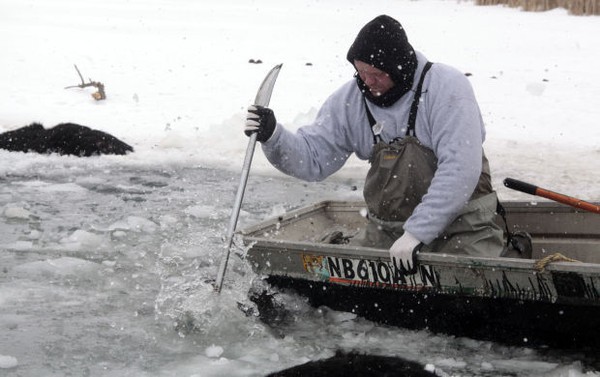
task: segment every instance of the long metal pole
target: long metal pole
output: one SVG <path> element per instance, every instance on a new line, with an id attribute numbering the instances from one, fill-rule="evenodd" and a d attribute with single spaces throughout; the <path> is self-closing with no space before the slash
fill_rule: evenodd
<path id="1" fill-rule="evenodd" d="M 237 193 L 235 199 L 234 205 L 228 228 L 226 250 L 225 256 L 222 258 L 218 272 L 215 288 L 218 294 L 220 293 L 228 263 L 230 252 L 239 215 L 247 182 L 256 144 L 257 134 L 255 133 L 251 135 L 247 148 Z"/>
<path id="2" fill-rule="evenodd" d="M 257 139 L 257 133 L 253 133 L 250 137 L 247 148 L 237 193 L 228 228 L 227 235 L 226 251 L 224 256 L 221 261 L 218 272 L 217 278 L 215 284 L 215 292 L 220 293 L 228 263 L 231 249 L 238 219 L 252 161 Z M 282 64 L 280 64 L 271 69 L 263 81 L 257 93 L 254 105 L 267 106 L 269 104 L 273 88 Z"/>

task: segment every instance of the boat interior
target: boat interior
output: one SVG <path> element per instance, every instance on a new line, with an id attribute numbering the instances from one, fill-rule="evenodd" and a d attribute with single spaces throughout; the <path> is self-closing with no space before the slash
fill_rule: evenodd
<path id="1" fill-rule="evenodd" d="M 498 215 L 496 219 L 498 224 L 512 234 L 530 237 L 532 246 L 527 256 L 538 260 L 557 253 L 567 258 L 586 263 L 600 263 L 600 215 L 555 202 L 529 202 L 510 201 L 501 203 L 506 211 L 505 216 Z M 358 233 L 367 223 L 365 204 L 361 202 L 325 201 L 290 212 L 276 219 L 259 224 L 244 231 L 246 235 L 285 242 L 336 243 L 336 237 L 342 240 Z"/>

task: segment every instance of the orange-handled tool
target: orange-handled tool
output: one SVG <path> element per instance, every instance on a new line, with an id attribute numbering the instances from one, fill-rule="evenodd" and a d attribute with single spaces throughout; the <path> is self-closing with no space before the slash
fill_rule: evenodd
<path id="1" fill-rule="evenodd" d="M 600 214 L 600 205 L 592 203 L 576 198 L 548 190 L 534 185 L 510 178 L 506 178 L 504 181 L 504 185 L 509 188 L 533 195 L 539 196 L 578 208 L 588 211 Z"/>

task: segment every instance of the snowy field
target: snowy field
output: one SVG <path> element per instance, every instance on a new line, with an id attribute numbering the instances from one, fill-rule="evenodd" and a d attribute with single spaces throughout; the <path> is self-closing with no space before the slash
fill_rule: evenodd
<path id="1" fill-rule="evenodd" d="M 256 376 L 333 354 L 337 348 L 402 357 L 433 366 L 444 376 L 600 376 L 600 362 L 583 355 L 563 354 L 384 327 L 343 313 L 308 308 L 295 298 L 289 298 L 300 318 L 281 340 L 257 320 L 237 310 L 254 276 L 241 259 L 234 257 L 221 295 L 215 296 L 208 281 L 215 279 L 247 141 L 241 130 L 246 110 L 266 72 L 276 64 L 284 63 L 270 103 L 279 121 L 291 130 L 311 121 L 327 95 L 352 77 L 353 70 L 344 58 L 359 29 L 378 14 L 389 14 L 405 25 L 410 42 L 431 60 L 451 64 L 470 75 L 487 126 L 486 152 L 491 162 L 493 181 L 501 199 L 541 200 L 503 188 L 502 179 L 512 177 L 587 200 L 600 201 L 600 120 L 599 17 L 573 17 L 561 9 L 535 14 L 504 7 L 479 7 L 468 1 L 312 0 L 144 1 L 0 0 L 0 133 L 37 121 L 49 127 L 62 122 L 75 122 L 113 134 L 137 149 L 132 155 L 79 158 L 0 152 L 0 376 Z M 353 158 L 337 175 L 322 183 L 304 183 L 276 173 L 257 148 L 240 221 L 242 227 L 318 200 L 359 198 L 367 163 Z M 87 79 L 103 82 L 108 98 L 97 102 L 91 96 L 93 89 L 64 88 L 81 83 L 74 64 Z"/>

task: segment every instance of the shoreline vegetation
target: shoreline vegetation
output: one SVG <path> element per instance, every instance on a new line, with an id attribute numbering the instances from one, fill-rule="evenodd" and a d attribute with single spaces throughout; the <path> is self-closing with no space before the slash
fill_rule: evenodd
<path id="1" fill-rule="evenodd" d="M 558 8 L 564 8 L 572 15 L 600 15 L 600 0 L 475 0 L 476 5 L 499 5 L 503 4 L 512 7 L 521 7 L 524 11 L 537 12 L 546 11 Z"/>

